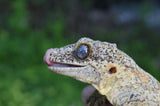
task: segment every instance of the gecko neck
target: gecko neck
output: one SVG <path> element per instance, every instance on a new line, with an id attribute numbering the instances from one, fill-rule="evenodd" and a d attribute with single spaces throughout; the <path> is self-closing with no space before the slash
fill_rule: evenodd
<path id="1" fill-rule="evenodd" d="M 107 99 L 109 100 L 111 104 L 121 105 L 127 103 L 138 101 L 148 103 L 146 102 L 144 101 L 150 101 L 148 102 L 150 104 L 151 102 L 155 103 L 154 99 L 155 100 L 157 100 L 156 103 L 160 102 L 160 86 L 158 81 L 153 77 L 142 69 L 137 65 L 136 65 L 134 69 L 128 68 L 128 70 L 124 70 L 128 73 L 126 74 L 121 75 L 121 78 L 118 78 L 118 81 L 116 77 L 115 80 L 114 81 L 107 79 L 102 80 L 103 83 L 100 83 L 99 86 L 92 85 L 95 86 L 102 95 L 106 95 Z M 104 85 L 104 82 L 108 82 L 106 83 Z"/>

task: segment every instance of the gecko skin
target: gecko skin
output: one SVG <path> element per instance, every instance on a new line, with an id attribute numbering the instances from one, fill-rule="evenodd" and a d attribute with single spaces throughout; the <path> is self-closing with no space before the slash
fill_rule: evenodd
<path id="1" fill-rule="evenodd" d="M 56 73 L 72 77 L 83 82 L 89 83 L 93 86 L 98 90 L 100 94 L 105 95 L 108 100 L 112 105 L 119 106 L 160 106 L 160 83 L 152 76 L 137 65 L 133 59 L 123 52 L 117 48 L 116 44 L 106 42 L 96 41 L 93 40 L 88 38 L 82 38 L 75 43 L 76 44 L 71 44 L 63 47 L 61 48 L 48 49 L 44 57 L 44 60 L 50 70 Z"/>

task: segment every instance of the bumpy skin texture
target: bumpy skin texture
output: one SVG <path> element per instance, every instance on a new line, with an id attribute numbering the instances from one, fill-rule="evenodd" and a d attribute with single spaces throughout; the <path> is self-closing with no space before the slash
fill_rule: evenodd
<path id="1" fill-rule="evenodd" d="M 74 44 L 69 45 L 61 48 L 56 48 L 48 50 L 44 58 L 44 61 L 49 65 L 48 68 L 52 71 L 56 73 L 72 77 L 83 82 L 89 83 L 93 86 L 98 90 L 100 94 L 105 95 L 106 97 L 112 105 L 121 106 L 121 105 L 126 106 L 130 105 L 131 106 L 160 106 L 160 83 L 152 76 L 137 65 L 133 59 L 123 52 L 117 48 L 116 44 L 109 43 L 107 42 L 95 41 L 91 39 L 87 38 L 82 38 L 79 40 Z M 83 44 L 89 45 L 90 51 L 89 55 L 85 60 L 77 58 L 76 54 L 76 50 L 79 45 L 80 45 Z"/>

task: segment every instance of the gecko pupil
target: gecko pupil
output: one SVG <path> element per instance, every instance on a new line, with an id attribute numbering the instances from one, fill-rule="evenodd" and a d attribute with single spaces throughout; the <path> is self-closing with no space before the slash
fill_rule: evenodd
<path id="1" fill-rule="evenodd" d="M 79 59 L 84 59 L 88 57 L 89 55 L 90 49 L 89 51 L 89 46 L 84 44 L 83 44 L 79 46 L 76 51 L 76 54 Z"/>

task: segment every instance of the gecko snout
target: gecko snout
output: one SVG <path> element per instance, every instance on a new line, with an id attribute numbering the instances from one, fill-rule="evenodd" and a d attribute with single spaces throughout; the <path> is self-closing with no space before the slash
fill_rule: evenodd
<path id="1" fill-rule="evenodd" d="M 50 57 L 52 52 L 53 52 L 54 49 L 50 48 L 52 49 L 48 49 L 45 54 L 43 59 L 46 64 L 48 65 L 52 65 L 54 63 L 50 61 Z"/>

